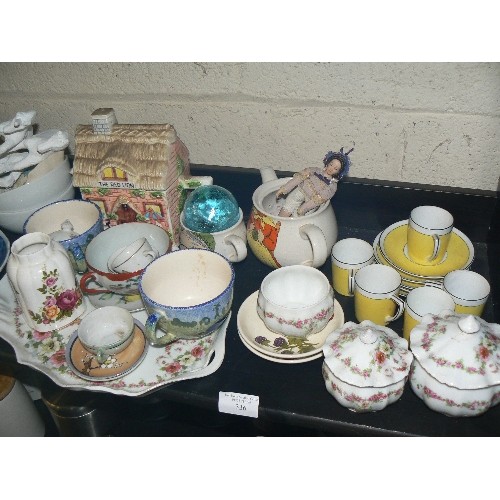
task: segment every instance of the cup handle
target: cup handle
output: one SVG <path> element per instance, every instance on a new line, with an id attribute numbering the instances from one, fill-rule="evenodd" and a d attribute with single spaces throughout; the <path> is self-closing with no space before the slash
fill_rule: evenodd
<path id="1" fill-rule="evenodd" d="M 156 334 L 157 324 L 161 317 L 159 313 L 153 313 L 148 316 L 145 325 L 145 333 L 149 343 L 153 346 L 163 346 L 171 343 L 176 340 L 176 336 L 171 333 L 165 333 L 163 336 L 159 337 Z"/>
<path id="2" fill-rule="evenodd" d="M 440 239 L 438 235 L 434 234 L 432 236 L 434 244 L 433 254 L 429 260 L 429 261 L 433 261 L 437 256 L 440 248 Z"/>
<path id="3" fill-rule="evenodd" d="M 152 259 L 153 260 L 158 257 L 158 252 L 155 250 L 149 250 L 151 251 L 147 251 L 142 254 L 146 257 L 151 257 Z"/>
<path id="4" fill-rule="evenodd" d="M 348 271 L 348 291 L 349 295 L 353 295 L 354 293 L 355 284 L 354 277 L 355 273 L 355 269 L 351 268 Z"/>
<path id="5" fill-rule="evenodd" d="M 90 295 L 94 294 L 109 293 L 109 290 L 103 289 L 90 289 L 87 287 L 87 283 L 92 280 L 92 281 L 96 282 L 96 280 L 93 272 L 86 272 L 88 273 L 84 273 L 80 280 L 80 287 L 83 292 Z"/>
<path id="6" fill-rule="evenodd" d="M 391 322 L 397 319 L 403 314 L 405 307 L 405 302 L 403 301 L 398 297 L 394 295 L 390 298 L 396 303 L 398 310 L 397 308 L 396 314 L 392 317 L 386 317 L 386 322 Z"/>
<path id="7" fill-rule="evenodd" d="M 79 244 L 73 244 L 75 245 L 71 245 L 69 249 L 74 258 L 78 272 L 84 273 L 87 269 L 84 253 L 82 249 Z"/>
<path id="8" fill-rule="evenodd" d="M 107 360 L 108 356 L 105 352 L 100 349 L 99 349 L 95 355 L 96 358 L 99 364 L 101 364 L 101 365 Z"/>
<path id="9" fill-rule="evenodd" d="M 325 238 L 321 229 L 313 224 L 305 224 L 299 228 L 299 232 L 300 236 L 304 239 L 309 239 L 312 248 L 313 258 L 312 267 L 321 267 L 325 262 L 328 256 L 328 253 Z"/>
<path id="10" fill-rule="evenodd" d="M 245 259 L 247 255 L 247 248 L 245 243 L 243 239 L 236 235 L 232 234 L 225 237 L 224 240 L 225 243 L 232 246 L 234 249 L 234 253 L 227 257 L 232 262 L 239 262 Z"/>

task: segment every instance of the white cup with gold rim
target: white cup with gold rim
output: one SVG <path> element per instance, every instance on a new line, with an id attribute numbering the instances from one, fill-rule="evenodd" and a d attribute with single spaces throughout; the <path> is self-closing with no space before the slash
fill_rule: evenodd
<path id="1" fill-rule="evenodd" d="M 445 257 L 449 242 L 453 229 L 453 216 L 447 211 L 439 207 L 433 206 L 420 206 L 413 209 L 408 220 L 407 243 L 407 248 L 408 258 L 414 262 L 423 265 L 432 265 L 439 264 Z"/>
<path id="2" fill-rule="evenodd" d="M 331 252 L 332 270 L 332 282 L 334 290 L 341 295 L 346 296 L 354 296 L 354 276 L 359 269 L 374 262 L 373 246 L 363 240 L 355 238 L 346 238 L 338 241 L 333 247 Z"/>

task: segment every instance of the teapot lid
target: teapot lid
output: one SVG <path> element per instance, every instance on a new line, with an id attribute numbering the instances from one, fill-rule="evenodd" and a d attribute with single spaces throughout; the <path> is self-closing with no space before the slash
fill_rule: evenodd
<path id="1" fill-rule="evenodd" d="M 408 349 L 407 341 L 389 328 L 377 325 L 367 320 L 358 324 L 351 322 L 345 323 L 343 327 L 336 330 L 328 336 L 323 347 L 325 362 L 335 376 L 347 383 L 359 387 L 384 387 L 400 381 L 408 375 L 413 357 L 412 353 Z"/>
<path id="2" fill-rule="evenodd" d="M 442 311 L 439 315 L 428 314 L 423 317 L 421 323 L 410 332 L 410 344 L 412 352 L 421 365 L 423 369 L 440 382 L 459 389 L 477 389 L 500 384 L 500 324 L 489 323 L 477 316 L 461 314 L 450 311 Z"/>

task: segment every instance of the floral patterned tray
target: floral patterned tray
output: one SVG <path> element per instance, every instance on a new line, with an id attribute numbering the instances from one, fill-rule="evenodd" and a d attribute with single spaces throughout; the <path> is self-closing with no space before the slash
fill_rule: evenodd
<path id="1" fill-rule="evenodd" d="M 42 333 L 31 329 L 26 323 L 20 308 L 15 300 L 8 278 L 4 276 L 0 281 L 0 336 L 10 343 L 14 349 L 18 362 L 36 369 L 45 374 L 61 387 L 111 393 L 130 396 L 140 396 L 177 381 L 205 377 L 215 372 L 221 366 L 225 353 L 225 335 L 231 312 L 217 333 L 197 340 L 180 340 L 164 347 L 150 347 L 144 359 L 136 369 L 122 378 L 108 381 L 93 382 L 85 380 L 77 376 L 66 363 L 65 351 L 67 343 L 75 330 L 75 323 L 57 331 L 49 333 Z M 145 323 L 147 318 L 146 311 L 139 311 L 132 314 L 138 321 Z M 88 311 L 94 309 L 86 297 Z"/>

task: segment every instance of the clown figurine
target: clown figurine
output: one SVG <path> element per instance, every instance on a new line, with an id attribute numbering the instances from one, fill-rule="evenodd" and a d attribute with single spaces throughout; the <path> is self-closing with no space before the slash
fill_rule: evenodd
<path id="1" fill-rule="evenodd" d="M 276 199 L 286 197 L 285 202 L 278 215 L 284 217 L 301 216 L 312 210 L 316 210 L 321 205 L 332 198 L 337 190 L 337 183 L 348 173 L 351 161 L 348 156 L 353 150 L 353 147 L 345 154 L 342 147 L 339 152 L 328 151 L 323 160 L 324 165 L 324 169 L 314 168 L 307 168 L 299 172 L 295 173 L 293 177 L 276 192 Z"/>

